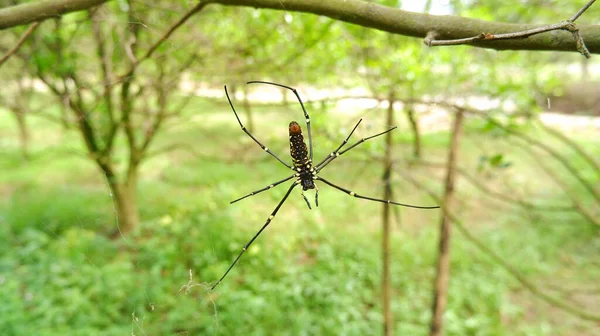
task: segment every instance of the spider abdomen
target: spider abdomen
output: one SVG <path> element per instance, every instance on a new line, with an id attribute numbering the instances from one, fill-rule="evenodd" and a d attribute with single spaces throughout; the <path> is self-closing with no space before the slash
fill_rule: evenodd
<path id="1" fill-rule="evenodd" d="M 295 167 L 298 173 L 300 182 L 303 188 L 303 190 L 314 189 L 315 187 L 313 179 L 314 175 L 314 169 L 309 158 L 307 146 L 306 146 L 300 125 L 293 120 L 289 125 L 290 149 L 290 153 Z"/>
<path id="2" fill-rule="evenodd" d="M 296 167 L 300 167 L 309 163 L 308 152 L 307 146 L 306 146 L 300 125 L 297 122 L 293 121 L 289 125 L 290 151 L 293 162 Z"/>

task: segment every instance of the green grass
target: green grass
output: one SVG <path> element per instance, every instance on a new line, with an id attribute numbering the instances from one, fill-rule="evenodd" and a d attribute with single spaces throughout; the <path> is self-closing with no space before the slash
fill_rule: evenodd
<path id="1" fill-rule="evenodd" d="M 289 172 L 262 151 L 241 133 L 228 107 L 195 101 L 189 121 L 174 126 L 158 139 L 155 149 L 179 141 L 196 147 L 200 158 L 181 150 L 151 159 L 143 166 L 138 195 L 142 226 L 132 234 L 112 241 L 107 236 L 117 225 L 112 196 L 96 167 L 79 156 L 63 153 L 82 151 L 75 132 L 59 136 L 59 128 L 32 118 L 33 132 L 59 139 L 50 143 L 35 135 L 32 162 L 21 161 L 16 141 L 4 141 L 1 149 L 0 248 L 0 326 L 3 335 L 130 335 L 211 335 L 368 335 L 381 333 L 380 276 L 381 205 L 356 199 L 322 186 L 319 209 L 308 210 L 298 192 L 292 194 L 266 232 L 259 238 L 216 291 L 210 293 L 207 286 L 221 275 L 245 243 L 264 222 L 287 188 L 283 186 L 230 206 L 229 201 L 283 177 Z M 600 274 L 596 261 L 600 245 L 596 229 L 574 214 L 542 213 L 537 215 L 498 203 L 476 192 L 466 181 L 460 180 L 458 212 L 472 232 L 535 284 L 574 288 L 593 285 Z M 446 320 L 447 335 L 550 335 L 593 334 L 594 325 L 571 317 L 535 298 L 501 268 L 455 231 L 452 247 L 452 274 Z M 398 335 L 427 335 L 438 234 L 439 212 L 402 209 L 392 235 L 392 305 Z M 461 151 L 461 163 L 494 189 L 510 192 L 509 183 L 551 204 L 569 204 L 569 200 L 541 174 L 527 157 L 502 140 L 479 133 L 480 125 L 471 121 Z M 366 159 L 382 151 L 382 138 L 344 156 L 323 171 L 323 176 L 365 194 L 381 195 L 381 166 Z M 292 109 L 255 109 L 256 134 L 277 153 L 287 154 L 287 122 L 300 112 Z M 316 111 L 313 115 L 317 159 L 336 147 L 356 120 Z M 426 159 L 438 162 L 446 160 L 447 132 L 436 132 L 423 135 Z M 509 169 L 477 173 L 475 168 L 481 154 L 503 152 L 515 164 Z M 397 200 L 420 204 L 433 203 L 426 195 L 398 177 L 393 187 Z M 397 169 L 407 170 L 439 191 L 443 171 L 398 165 Z M 396 138 L 396 157 L 409 158 L 411 138 L 402 120 Z M 356 139 L 384 129 L 382 113 L 368 112 L 371 128 L 358 129 Z M 0 114 L 2 133 L 13 137 L 16 132 L 6 114 Z M 598 296 L 587 295 L 582 302 L 586 308 L 598 307 Z M 196 286 L 179 291 L 189 280 L 190 269 Z M 337 138 L 333 141 L 321 135 L 326 132 Z M 577 167 L 587 174 L 583 163 L 576 161 Z M 594 150 L 590 140 L 583 140 L 584 145 Z"/>

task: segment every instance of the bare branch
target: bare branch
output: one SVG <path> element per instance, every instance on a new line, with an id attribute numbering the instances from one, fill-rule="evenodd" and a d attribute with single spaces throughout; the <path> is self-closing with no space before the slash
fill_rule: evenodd
<path id="1" fill-rule="evenodd" d="M 165 115 L 167 114 L 167 92 L 165 80 L 165 71 L 163 62 L 158 62 L 158 82 L 156 85 L 156 97 L 157 101 L 158 111 L 154 117 L 152 123 L 148 128 L 145 135 L 144 139 L 139 149 L 140 156 L 143 156 L 160 127 L 162 123 L 165 119 Z M 149 119 L 153 117 L 148 116 Z"/>
<path id="2" fill-rule="evenodd" d="M 9 50 L 1 59 L 0 57 L 0 66 L 5 62 L 16 52 L 17 52 L 26 40 L 36 29 L 39 26 L 40 22 L 34 22 L 34 23 L 29 26 L 29 27 L 19 40 L 17 42 L 14 47 Z"/>
<path id="3" fill-rule="evenodd" d="M 207 2 L 199 1 L 197 5 L 190 10 L 163 34 L 147 51 L 143 56 L 136 60 L 132 60 L 132 64 L 130 68 L 126 74 L 119 77 L 123 80 L 127 80 L 126 79 L 132 76 L 139 64 L 148 59 L 149 59 L 162 43 L 165 41 L 181 26 L 192 16 L 203 9 L 206 6 Z"/>
<path id="4" fill-rule="evenodd" d="M 600 193 L 595 189 L 593 185 L 582 176 L 577 168 L 566 158 L 554 149 L 542 142 L 537 140 L 526 134 L 516 131 L 513 129 L 504 125 L 488 115 L 486 111 L 479 110 L 465 106 L 461 106 L 441 101 L 432 102 L 412 100 L 412 102 L 428 105 L 436 105 L 451 108 L 457 111 L 462 111 L 479 116 L 484 118 L 495 126 L 516 137 L 521 139 L 531 145 L 539 148 L 551 155 L 555 159 L 562 164 L 581 185 L 593 196 L 596 201 L 600 202 Z"/>
<path id="5" fill-rule="evenodd" d="M 575 14 L 569 19 L 570 22 L 574 22 L 575 21 L 595 2 L 595 0 L 591 0 Z"/>
<path id="6" fill-rule="evenodd" d="M 595 225 L 600 227 L 600 220 L 597 219 L 598 215 L 591 214 L 578 200 L 573 194 L 570 190 L 569 186 L 553 171 L 548 166 L 545 159 L 540 155 L 532 148 L 530 146 L 526 146 L 520 143 L 514 142 L 514 144 L 522 149 L 530 155 L 537 164 L 563 191 L 571 200 L 574 207 L 581 215 L 591 223 Z"/>
<path id="7" fill-rule="evenodd" d="M 456 166 L 455 170 L 471 184 L 486 195 L 490 196 L 507 204 L 514 204 L 519 205 L 528 210 L 534 210 L 546 212 L 570 212 L 575 210 L 572 206 L 560 205 L 543 205 L 517 199 L 511 196 L 494 190 L 488 187 L 483 183 L 479 182 L 473 175 L 469 174 L 466 169 Z M 440 163 L 422 160 L 417 163 L 423 166 L 442 169 L 445 168 L 445 164 L 440 162 Z"/>
<path id="8" fill-rule="evenodd" d="M 113 92 L 114 86 L 112 82 L 112 71 L 111 73 L 112 64 L 111 59 L 106 49 L 105 40 L 99 20 L 96 19 L 97 11 L 89 11 L 89 17 L 92 22 L 93 35 L 96 43 L 96 54 L 100 65 L 101 75 L 102 75 L 103 91 L 102 96 L 107 110 L 110 123 L 108 133 L 105 137 L 105 146 L 104 151 L 107 155 L 111 150 L 120 124 L 116 119 L 113 100 Z"/>
<path id="9" fill-rule="evenodd" d="M 548 133 L 561 141 L 566 144 L 573 149 L 585 160 L 586 160 L 596 173 L 600 180 L 600 165 L 595 161 L 593 157 L 582 148 L 574 141 L 569 138 L 559 131 L 551 127 L 547 126 L 542 122 L 538 121 L 538 125 Z"/>

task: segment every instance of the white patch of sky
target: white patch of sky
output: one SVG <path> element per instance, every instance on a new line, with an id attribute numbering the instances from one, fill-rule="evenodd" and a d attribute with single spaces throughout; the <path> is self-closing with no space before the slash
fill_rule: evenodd
<path id="1" fill-rule="evenodd" d="M 440 0 L 436 1 L 432 1 L 431 9 L 429 14 L 440 15 L 448 15 L 452 14 L 452 8 L 450 4 L 449 0 Z M 422 13 L 428 0 L 407 0 L 402 2 L 401 9 L 408 11 L 414 12 L 418 12 Z"/>

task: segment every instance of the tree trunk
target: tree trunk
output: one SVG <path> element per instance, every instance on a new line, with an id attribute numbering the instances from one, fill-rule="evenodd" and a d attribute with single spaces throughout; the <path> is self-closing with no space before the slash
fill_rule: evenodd
<path id="1" fill-rule="evenodd" d="M 415 112 L 412 104 L 409 104 L 406 108 L 407 117 L 414 137 L 413 140 L 413 155 L 415 159 L 420 159 L 422 154 L 421 145 L 421 139 L 419 127 L 418 123 L 416 119 Z"/>
<path id="2" fill-rule="evenodd" d="M 448 285 L 450 273 L 450 243 L 452 227 L 448 212 L 453 196 L 455 180 L 455 165 L 459 144 L 462 126 L 463 115 L 460 110 L 456 113 L 452 131 L 450 147 L 448 157 L 444 195 L 442 209 L 442 217 L 440 227 L 440 233 L 439 252 L 436 277 L 434 287 L 434 301 L 432 310 L 432 318 L 430 328 L 430 336 L 441 336 L 443 333 L 443 316 L 447 302 L 448 292 Z"/>
<path id="3" fill-rule="evenodd" d="M 11 111 L 15 117 L 18 127 L 19 131 L 19 135 L 21 147 L 21 151 L 23 159 L 28 160 L 29 158 L 29 132 L 25 118 L 25 114 L 22 109 L 11 108 Z"/>
<path id="4" fill-rule="evenodd" d="M 137 178 L 135 174 L 129 175 L 126 182 L 111 181 L 109 178 L 109 185 L 114 199 L 117 215 L 118 231 L 114 237 L 118 236 L 118 234 L 126 234 L 131 232 L 137 228 L 139 223 L 139 217 L 137 205 Z"/>
<path id="5" fill-rule="evenodd" d="M 393 316 L 390 303 L 392 294 L 390 266 L 391 262 L 390 253 L 390 226 L 391 221 L 390 214 L 390 204 L 384 202 L 382 217 L 383 230 L 382 235 L 382 261 L 383 265 L 382 272 L 382 305 L 384 321 L 384 335 L 389 336 L 393 335 Z M 382 178 L 384 186 L 384 199 L 392 199 L 392 194 L 391 182 L 390 178 L 393 164 L 392 155 L 392 132 L 386 134 L 385 146 L 384 173 Z M 393 89 L 389 94 L 389 106 L 387 110 L 387 119 L 386 123 L 388 127 L 394 123 L 393 108 L 393 104 L 395 99 Z"/>

